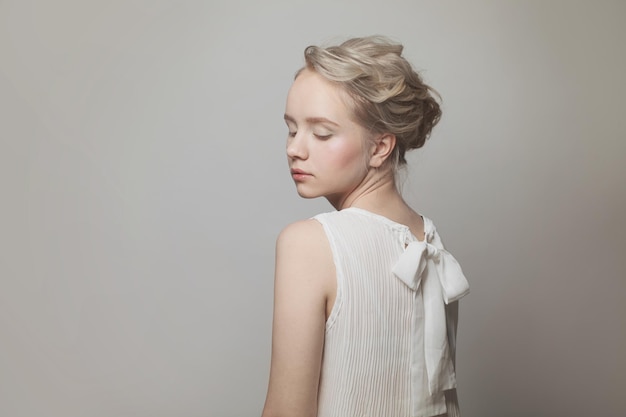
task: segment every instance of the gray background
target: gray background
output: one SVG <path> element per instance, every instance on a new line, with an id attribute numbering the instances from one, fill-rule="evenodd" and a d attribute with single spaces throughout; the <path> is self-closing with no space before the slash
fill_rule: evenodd
<path id="1" fill-rule="evenodd" d="M 380 32 L 404 43 L 407 56 L 444 98 L 444 118 L 424 150 L 412 155 L 404 184 L 405 196 L 417 209 L 435 220 L 450 250 L 460 259 L 473 290 L 463 301 L 459 337 L 458 366 L 461 404 L 465 416 L 589 416 L 626 414 L 626 243 L 625 95 L 626 2 L 618 1 L 575 1 L 367 2 L 331 1 L 285 2 L 60 1 L 0 1 L 0 416 L 251 416 L 261 414 L 269 368 L 274 239 L 284 224 L 332 209 L 324 200 L 299 200 L 289 177 L 283 151 L 287 131 L 282 120 L 285 96 L 306 45 Z"/>

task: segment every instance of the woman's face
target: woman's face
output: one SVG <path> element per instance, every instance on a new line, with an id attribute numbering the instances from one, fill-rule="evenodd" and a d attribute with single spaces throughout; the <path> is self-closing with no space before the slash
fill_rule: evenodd
<path id="1" fill-rule="evenodd" d="M 287 155 L 290 169 L 299 195 L 306 198 L 325 196 L 332 205 L 339 209 L 343 201 L 361 184 L 369 169 L 369 158 L 367 132 L 351 118 L 351 111 L 346 105 L 344 96 L 337 86 L 328 81 L 312 70 L 305 69 L 297 77 L 288 93 L 285 118 L 289 131 L 287 143 Z"/>

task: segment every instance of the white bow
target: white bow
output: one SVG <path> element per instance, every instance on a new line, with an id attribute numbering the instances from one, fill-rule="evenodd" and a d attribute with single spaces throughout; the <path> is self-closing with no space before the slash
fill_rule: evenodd
<path id="1" fill-rule="evenodd" d="M 426 368 L 430 395 L 456 387 L 456 378 L 447 337 L 445 304 L 456 301 L 466 295 L 469 291 L 469 284 L 463 273 L 459 264 L 453 256 L 443 248 L 438 248 L 425 241 L 414 241 L 409 243 L 405 251 L 391 271 L 413 291 L 417 291 L 421 284 L 424 309 L 424 348 Z M 419 371 L 419 366 L 411 366 L 411 372 L 413 381 L 417 387 L 422 376 Z M 413 328 L 412 343 L 418 343 L 417 327 L 414 323 Z M 419 357 L 412 359 L 413 364 L 418 364 Z M 416 348 L 414 352 L 421 351 Z"/>

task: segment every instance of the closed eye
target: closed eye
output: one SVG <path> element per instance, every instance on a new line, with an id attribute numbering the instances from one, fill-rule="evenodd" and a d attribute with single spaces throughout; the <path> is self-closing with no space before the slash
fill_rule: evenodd
<path id="1" fill-rule="evenodd" d="M 289 131 L 288 134 L 289 137 L 295 137 L 297 133 L 296 131 Z"/>
<path id="2" fill-rule="evenodd" d="M 326 135 L 314 134 L 314 136 L 318 139 L 322 140 L 326 140 L 330 138 L 332 135 L 330 134 Z"/>

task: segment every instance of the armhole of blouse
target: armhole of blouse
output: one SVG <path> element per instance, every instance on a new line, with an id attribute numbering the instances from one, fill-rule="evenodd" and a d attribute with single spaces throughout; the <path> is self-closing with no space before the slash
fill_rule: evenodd
<path id="1" fill-rule="evenodd" d="M 327 333 L 336 321 L 343 303 L 343 270 L 341 261 L 339 258 L 335 240 L 332 233 L 324 220 L 318 216 L 312 217 L 322 225 L 331 249 L 335 269 L 336 287 L 336 297 L 330 314 L 326 321 L 325 329 Z"/>

